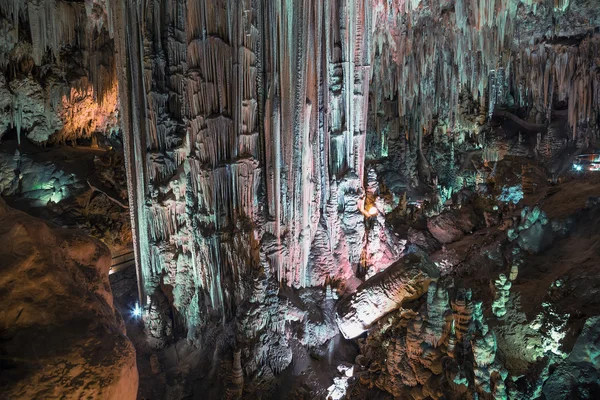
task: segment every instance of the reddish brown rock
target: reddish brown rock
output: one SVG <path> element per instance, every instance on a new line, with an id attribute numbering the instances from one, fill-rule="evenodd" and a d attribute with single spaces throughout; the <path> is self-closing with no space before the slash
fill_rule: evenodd
<path id="1" fill-rule="evenodd" d="M 125 334 L 123 320 L 114 307 L 108 280 L 111 259 L 109 249 L 100 242 L 76 231 L 54 228 L 31 216 L 11 209 L 0 199 L 0 284 L 0 349 L 1 359 L 0 390 L 1 398 L 18 399 L 135 399 L 137 395 L 138 377 L 134 347 Z"/>
<path id="2" fill-rule="evenodd" d="M 477 216 L 471 207 L 466 206 L 460 208 L 460 209 L 441 214 L 428 220 L 427 225 L 429 230 L 436 240 L 444 244 L 451 243 L 459 240 L 466 234 L 472 231 L 477 225 Z"/>

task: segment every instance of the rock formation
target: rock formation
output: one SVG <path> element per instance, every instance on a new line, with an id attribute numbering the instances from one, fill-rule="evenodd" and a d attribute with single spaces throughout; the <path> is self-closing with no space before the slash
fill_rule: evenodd
<path id="1" fill-rule="evenodd" d="M 413 300 L 423 295 L 426 291 L 431 281 L 436 279 L 439 275 L 436 267 L 422 254 L 414 253 L 406 256 L 384 271 L 374 276 L 358 287 L 355 293 L 339 302 L 337 310 L 337 321 L 339 329 L 346 338 L 355 338 L 367 330 L 373 323 L 390 312 L 401 306 L 403 302 Z"/>
<path id="2" fill-rule="evenodd" d="M 494 314 L 498 317 L 503 317 L 506 313 L 506 305 L 510 292 L 511 283 L 504 274 L 500 274 L 499 278 L 494 282 L 495 290 L 495 299 L 492 305 L 492 310 Z"/>
<path id="3" fill-rule="evenodd" d="M 102 0 L 76 2 L 57 0 L 4 0 L 0 3 L 3 25 L 1 61 L 2 66 L 11 65 L 0 77 L 0 90 L 4 104 L 0 132 L 1 137 L 9 126 L 15 129 L 19 142 L 24 138 L 37 143 L 52 143 L 92 136 L 96 132 L 102 132 L 109 135 L 117 129 L 118 118 L 115 61 L 109 30 L 106 3 Z"/>
<path id="4" fill-rule="evenodd" d="M 65 226 L 82 228 L 108 245 L 116 258 L 133 253 L 135 269 L 113 279 L 123 314 L 134 308 L 140 319 L 125 316 L 147 377 L 138 397 L 160 398 L 211 397 L 243 398 L 344 396 L 345 390 L 368 399 L 379 391 L 406 398 L 499 398 L 540 395 L 543 382 L 597 305 L 570 296 L 593 267 L 594 231 L 580 220 L 595 213 L 598 184 L 575 160 L 577 155 L 595 169 L 600 118 L 600 8 L 591 0 L 0 0 L 0 193 L 15 206 Z M 557 246 L 588 267 L 578 271 L 554 252 Z M 361 345 L 359 359 L 345 347 L 348 338 Z M 354 362 L 353 374 L 341 376 L 334 367 Z M 578 246 L 570 230 L 581 229 Z M 571 310 L 564 299 L 576 301 Z"/>
<path id="5" fill-rule="evenodd" d="M 106 246 L 82 233 L 49 226 L 42 221 L 10 208 L 0 199 L 0 238 L 4 244 L 0 252 L 2 263 L 0 269 L 0 326 L 2 362 L 0 385 L 3 397 L 14 399 L 95 398 L 110 399 L 137 399 L 138 377 L 134 347 L 127 337 L 121 316 L 113 306 L 113 300 L 108 281 L 108 270 L 110 266 L 110 255 Z"/>
<path id="6" fill-rule="evenodd" d="M 548 224 L 548 219 L 545 213 L 536 207 L 530 210 L 527 207 L 522 210 L 521 217 L 521 223 L 514 229 L 510 229 L 508 233 L 510 240 L 517 240 L 519 247 L 527 252 L 538 253 L 552 244 L 553 235 L 552 226 Z"/>
<path id="7" fill-rule="evenodd" d="M 593 398 L 600 393 L 600 388 L 598 384 L 598 371 L 600 367 L 598 357 L 599 353 L 597 348 L 598 344 L 599 332 L 600 327 L 598 318 L 594 317 L 587 320 L 584 327 L 573 348 L 568 358 L 550 376 L 544 385 L 543 391 L 546 398 Z"/>
<path id="8" fill-rule="evenodd" d="M 463 289 L 458 291 L 455 298 L 450 299 L 444 281 L 429 286 L 427 299 L 417 312 L 401 309 L 380 321 L 378 326 L 366 340 L 361 348 L 361 353 L 365 354 L 370 365 L 368 374 L 360 378 L 366 381 L 372 379 L 375 386 L 397 397 L 416 399 L 429 398 L 437 399 L 449 394 L 455 398 L 473 398 L 475 393 L 496 398 L 506 398 L 504 381 L 507 377 L 507 372 L 496 360 L 497 349 L 495 335 L 485 322 L 481 309 L 481 303 L 473 303 L 469 292 Z M 381 365 L 382 355 L 387 362 Z M 353 394 L 360 396 L 360 389 Z"/>

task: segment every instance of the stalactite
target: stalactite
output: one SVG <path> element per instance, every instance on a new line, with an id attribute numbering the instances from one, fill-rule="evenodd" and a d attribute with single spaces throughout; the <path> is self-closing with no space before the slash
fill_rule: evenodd
<path id="1" fill-rule="evenodd" d="M 73 43 L 75 39 L 75 29 L 80 21 L 83 10 L 80 4 L 54 0 L 32 0 L 27 2 L 28 16 L 33 48 L 33 58 L 36 64 L 40 65 L 43 56 L 48 49 L 52 51 L 54 57 L 58 58 L 58 53 L 62 46 Z M 20 6 L 13 6 L 12 14 L 18 12 Z"/>
<path id="2" fill-rule="evenodd" d="M 319 2 L 204 0 L 150 1 L 138 6 L 126 5 L 119 0 L 112 0 L 108 8 L 113 17 L 108 34 L 114 31 L 119 65 L 125 65 L 127 53 L 134 72 L 119 76 L 119 86 L 138 85 L 134 96 L 123 96 L 129 169 L 141 160 L 137 154 L 147 142 L 145 161 L 135 167 L 144 172 L 131 185 L 136 231 L 153 243 L 149 252 L 146 240 L 137 238 L 140 243 L 138 263 L 148 264 L 140 269 L 148 289 L 167 268 L 156 264 L 168 261 L 167 252 L 181 251 L 193 266 L 194 284 L 209 296 L 208 307 L 222 316 L 244 298 L 245 278 L 257 262 L 256 243 L 269 243 L 260 237 L 267 232 L 275 236 L 274 250 L 269 259 L 278 279 L 292 286 L 307 286 L 320 281 L 321 277 L 313 278 L 312 254 L 319 226 L 324 227 L 323 251 L 344 258 L 331 264 L 340 270 L 351 271 L 351 263 L 358 263 L 364 229 L 360 225 L 370 76 L 372 15 L 369 1 Z M 134 138 L 132 120 L 141 118 L 140 139 Z M 133 45 L 125 40 L 126 29 L 143 41 Z M 185 181 L 185 208 L 182 200 L 172 200 Z M 123 21 L 135 21 L 134 12 L 140 16 L 137 23 L 124 28 Z M 258 223 L 267 215 L 269 220 L 263 231 Z M 338 199 L 337 181 L 345 181 L 339 190 L 345 193 Z M 327 215 L 320 226 L 322 209 L 327 209 Z M 262 195 L 266 197 L 265 208 L 260 207 Z M 133 116 L 138 105 L 143 113 Z M 142 262 L 146 253 L 155 255 Z"/>
<path id="3" fill-rule="evenodd" d="M 376 24 L 372 34 L 378 50 L 373 53 L 372 85 L 376 87 L 375 92 L 389 99 L 398 98 L 398 112 L 418 141 L 423 130 L 429 130 L 431 121 L 437 116 L 449 121 L 451 130 L 456 128 L 455 113 L 461 88 L 468 88 L 473 99 L 482 102 L 488 93 L 487 113 L 490 118 L 495 108 L 507 102 L 510 88 L 517 103 L 522 106 L 534 107 L 550 120 L 554 95 L 561 100 L 568 99 L 570 124 L 575 138 L 577 127 L 596 120 L 598 99 L 590 89 L 598 74 L 589 69 L 599 53 L 597 35 L 585 38 L 577 45 L 554 45 L 542 40 L 537 44 L 519 44 L 518 37 L 523 9 L 534 14 L 555 13 L 557 20 L 568 6 L 569 1 L 556 1 L 553 9 L 538 10 L 536 2 L 513 0 L 457 0 L 454 4 L 454 12 L 436 14 L 431 3 L 432 15 L 440 16 L 438 20 L 431 19 L 419 9 L 392 5 L 379 0 L 374 10 Z"/>

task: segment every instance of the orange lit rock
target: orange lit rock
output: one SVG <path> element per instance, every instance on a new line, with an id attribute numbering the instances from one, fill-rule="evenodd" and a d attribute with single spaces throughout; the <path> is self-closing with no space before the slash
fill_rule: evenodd
<path id="1" fill-rule="evenodd" d="M 122 318 L 114 307 L 108 279 L 111 258 L 108 248 L 100 242 L 78 232 L 53 227 L 24 213 L 11 209 L 0 199 L 0 270 L 0 369 L 0 397 L 12 399 L 135 399 L 137 394 L 138 376 L 134 346 L 126 336 Z"/>
<path id="2" fill-rule="evenodd" d="M 116 129 L 118 124 L 117 111 L 117 85 L 116 82 L 102 95 L 104 96 L 102 100 L 95 98 L 93 87 L 89 84 L 82 88 L 71 88 L 69 96 L 62 96 L 60 110 L 58 114 L 63 123 L 63 128 L 59 135 L 60 140 L 70 140 L 82 137 L 88 137 L 94 132 L 102 132 L 107 134 Z"/>

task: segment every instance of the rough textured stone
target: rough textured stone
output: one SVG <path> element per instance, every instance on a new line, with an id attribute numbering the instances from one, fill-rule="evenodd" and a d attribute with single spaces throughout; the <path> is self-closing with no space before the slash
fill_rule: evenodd
<path id="1" fill-rule="evenodd" d="M 544 385 L 543 392 L 547 399 L 585 398 L 590 399 L 600 397 L 600 317 L 594 317 L 587 320 L 582 332 L 577 340 L 569 357 L 550 376 Z"/>
<path id="2" fill-rule="evenodd" d="M 428 228 L 432 235 L 440 242 L 446 244 L 459 240 L 466 234 L 472 231 L 477 225 L 477 217 L 472 208 L 468 206 L 464 206 L 457 210 L 446 212 L 438 216 L 432 218 L 427 221 Z"/>
<path id="3" fill-rule="evenodd" d="M 0 198 L 0 240 L 3 244 L 0 248 L 0 351 L 2 355 L 0 381 L 1 396 L 12 399 L 60 399 L 69 398 L 136 399 L 138 376 L 133 345 L 125 335 L 123 320 L 114 307 L 108 279 L 111 258 L 108 249 L 98 241 L 75 231 L 52 227 L 37 219 L 11 209 Z"/>
<path id="4" fill-rule="evenodd" d="M 418 298 L 426 291 L 431 281 L 439 276 L 436 266 L 423 253 L 413 253 L 404 257 L 384 271 L 374 276 L 358 287 L 355 293 L 341 300 L 338 305 L 336 318 L 339 329 L 346 338 L 355 338 L 365 331 L 375 322 L 386 314 L 398 308 L 405 301 Z"/>
<path id="5" fill-rule="evenodd" d="M 525 207 L 522 211 L 520 224 L 514 229 L 508 229 L 508 236 L 511 241 L 516 239 L 520 248 L 530 253 L 536 254 L 546 249 L 552 244 L 553 238 L 553 228 L 546 215 L 547 214 L 538 207 L 531 208 Z"/>

